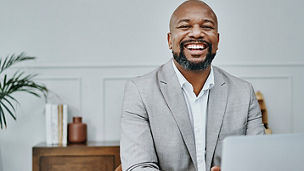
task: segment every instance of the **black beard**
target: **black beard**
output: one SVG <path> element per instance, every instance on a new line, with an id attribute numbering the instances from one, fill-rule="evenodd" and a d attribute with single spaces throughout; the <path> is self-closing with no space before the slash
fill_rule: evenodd
<path id="1" fill-rule="evenodd" d="M 180 51 L 179 55 L 172 50 L 173 56 L 176 62 L 180 64 L 185 70 L 194 71 L 204 70 L 208 68 L 212 62 L 216 54 L 217 53 L 212 54 L 212 44 L 207 42 L 203 40 L 198 40 L 192 41 L 194 40 L 188 40 L 190 41 L 185 41 L 180 44 Z M 184 54 L 184 44 L 190 42 L 203 42 L 207 44 L 208 44 L 208 52 L 204 61 L 198 63 L 194 63 L 188 60 Z"/>

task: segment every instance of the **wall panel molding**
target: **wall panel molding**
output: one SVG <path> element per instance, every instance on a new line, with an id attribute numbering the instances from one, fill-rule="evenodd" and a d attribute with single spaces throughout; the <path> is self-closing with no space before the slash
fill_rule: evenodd
<path id="1" fill-rule="evenodd" d="M 82 100 L 83 92 L 82 94 L 83 90 L 82 83 L 83 82 L 82 77 L 74 76 L 41 76 L 37 76 L 36 80 L 39 81 L 43 81 L 41 82 L 46 81 L 76 81 L 79 87 L 79 89 L 77 90 L 79 94 L 79 99 L 77 99 L 80 106 L 79 107 L 79 112 L 82 113 L 83 113 L 82 111 L 82 107 L 83 103 Z"/>
<path id="2" fill-rule="evenodd" d="M 57 63 L 51 64 L 45 64 L 41 63 L 43 64 L 34 64 L 14 66 L 14 68 L 26 68 L 41 69 L 64 68 L 68 69 L 69 68 L 133 68 L 152 67 L 157 67 L 163 64 L 164 63 L 156 64 L 123 64 L 119 65 L 107 64 L 85 63 L 79 64 L 65 64 L 61 63 L 55 64 Z M 226 64 L 216 63 L 215 66 L 226 67 L 304 67 L 304 63 L 302 62 L 298 62 L 300 63 L 246 63 L 230 64 Z"/>
<path id="3" fill-rule="evenodd" d="M 289 86 L 290 87 L 284 87 L 287 92 L 290 92 L 290 98 L 288 99 L 281 99 L 286 101 L 286 106 L 288 106 L 288 110 L 290 121 L 290 122 L 286 124 L 289 124 L 289 128 L 288 132 L 294 132 L 294 127 L 295 127 L 294 123 L 295 114 L 293 108 L 294 91 L 293 89 L 294 87 L 293 78 L 294 80 L 293 76 L 289 75 L 262 75 L 264 76 L 259 75 L 256 75 L 252 76 L 240 76 L 241 79 L 248 80 L 252 79 L 255 80 L 274 80 L 272 81 L 279 80 L 285 80 Z M 278 94 L 283 93 L 281 92 L 277 92 Z M 266 102 L 266 108 L 267 106 L 267 100 Z M 277 87 L 273 87 L 274 89 Z M 277 105 L 276 107 L 278 107 Z M 287 89 L 288 88 L 290 89 Z M 268 102 L 269 104 L 269 101 Z"/>
<path id="4" fill-rule="evenodd" d="M 102 107 L 102 130 L 103 140 L 109 140 L 109 133 L 108 133 L 105 131 L 109 128 L 106 128 L 106 124 L 108 117 L 109 113 L 107 113 L 108 107 L 110 107 L 106 105 L 106 100 L 107 102 L 106 96 L 107 86 L 106 88 L 106 83 L 112 81 L 126 81 L 133 77 L 123 76 L 103 76 L 105 77 L 100 77 L 101 85 L 101 89 Z M 121 124 L 115 125 L 114 123 L 113 127 L 115 130 L 115 127 L 120 130 L 120 125 Z M 121 105 L 120 102 L 117 102 L 117 105 Z M 121 108 L 121 106 L 118 107 Z M 120 117 L 120 112 L 119 115 Z M 122 95 L 121 93 L 120 95 Z M 117 128 L 118 126 L 119 128 Z"/>
<path id="5" fill-rule="evenodd" d="M 55 66 L 56 67 L 50 65 L 49 68 L 33 68 L 33 72 L 42 72 L 42 77 L 37 77 L 37 80 L 46 81 L 63 81 L 65 80 L 76 81 L 79 88 L 79 110 L 82 114 L 91 113 L 85 117 L 90 121 L 91 127 L 95 130 L 91 132 L 90 137 L 93 140 L 113 140 L 113 138 L 117 138 L 118 128 L 114 128 L 111 135 L 111 127 L 113 124 L 117 127 L 119 109 L 115 108 L 114 110 L 115 105 L 121 105 L 121 97 L 123 93 L 124 81 L 134 77 L 138 74 L 140 75 L 156 68 L 156 65 L 119 65 L 107 66 L 99 65 L 87 66 L 83 65 L 77 68 L 77 65 L 71 65 L 71 67 Z M 276 125 L 281 122 L 279 118 L 286 119 L 286 124 L 284 129 L 277 129 L 278 133 L 283 130 L 294 133 L 296 121 L 293 120 L 298 117 L 294 111 L 293 106 L 295 88 L 293 83 L 294 77 L 298 79 L 298 71 L 302 71 L 302 67 L 295 70 L 293 67 L 284 68 L 283 70 L 276 65 L 272 65 L 273 68 L 261 66 L 255 66 L 251 64 L 247 71 L 243 65 L 220 65 L 221 68 L 233 73 L 240 78 L 253 82 L 257 82 L 260 87 L 265 81 L 266 86 L 262 90 L 266 91 L 267 97 L 270 101 L 274 96 L 278 97 L 278 95 L 272 95 L 282 88 L 276 87 L 277 84 L 281 83 L 287 86 L 288 92 L 283 94 L 286 104 L 283 112 L 280 112 L 281 106 L 277 106 L 278 104 L 282 104 L 283 99 L 272 103 L 271 106 L 273 115 L 279 115 L 277 119 L 273 118 L 272 121 Z M 274 84 L 274 90 L 270 89 L 272 81 Z M 285 112 L 289 116 L 282 116 Z M 93 95 L 94 91 L 97 95 Z M 95 86 L 89 86 L 93 84 Z M 90 89 L 93 88 L 97 90 Z"/>

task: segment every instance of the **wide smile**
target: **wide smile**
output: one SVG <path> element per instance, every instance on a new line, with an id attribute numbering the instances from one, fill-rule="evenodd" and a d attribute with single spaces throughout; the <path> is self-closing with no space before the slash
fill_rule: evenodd
<path id="1" fill-rule="evenodd" d="M 190 54 L 191 55 L 195 56 L 202 55 L 206 52 L 205 51 L 208 47 L 208 45 L 204 43 L 189 43 L 184 46 Z"/>

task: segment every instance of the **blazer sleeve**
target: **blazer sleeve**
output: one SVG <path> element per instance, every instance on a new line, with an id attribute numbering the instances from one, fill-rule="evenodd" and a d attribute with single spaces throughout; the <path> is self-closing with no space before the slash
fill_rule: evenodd
<path id="1" fill-rule="evenodd" d="M 124 96 L 123 100 L 121 120 L 121 133 L 120 148 L 120 152 L 122 167 L 123 171 L 135 171 L 139 170 L 144 171 L 155 171 L 159 170 L 157 156 L 154 147 L 153 139 L 150 128 L 148 114 L 142 98 L 141 94 L 136 85 L 134 81 L 131 80 L 126 83 Z"/>
<path id="2" fill-rule="evenodd" d="M 247 127 L 247 131 L 246 134 L 249 135 L 256 135 L 265 134 L 265 128 L 262 122 L 262 114 L 257 100 L 255 94 L 254 90 L 251 84 L 250 86 L 250 92 L 251 96 L 248 113 Z"/>

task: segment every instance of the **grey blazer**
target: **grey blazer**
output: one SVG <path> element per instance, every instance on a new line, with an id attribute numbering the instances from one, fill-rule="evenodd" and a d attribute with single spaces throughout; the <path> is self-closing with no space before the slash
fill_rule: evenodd
<path id="1" fill-rule="evenodd" d="M 144 171 L 142 170 L 186 171 L 193 171 L 197 170 L 197 165 L 194 134 L 190 121 L 185 100 L 179 83 L 170 59 L 170 61 L 147 75 L 135 78 L 127 82 L 125 89 L 122 111 L 121 122 L 121 137 L 120 146 L 121 161 L 123 170 Z M 261 113 L 251 84 L 233 76 L 214 66 L 215 85 L 210 91 L 208 102 L 206 133 L 206 168 L 209 171 L 212 166 L 221 164 L 221 156 L 222 142 L 225 137 L 235 135 L 249 135 L 264 134 L 264 129 L 261 118 Z"/>

